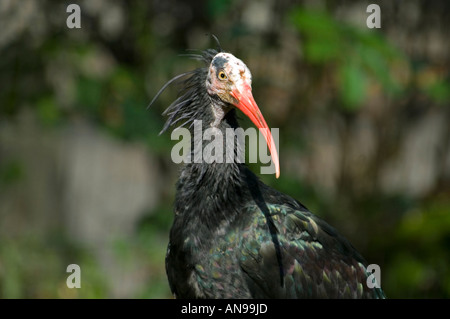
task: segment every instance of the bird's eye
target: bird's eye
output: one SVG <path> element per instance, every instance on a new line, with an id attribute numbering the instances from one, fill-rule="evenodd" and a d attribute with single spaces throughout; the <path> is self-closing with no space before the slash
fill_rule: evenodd
<path id="1" fill-rule="evenodd" d="M 224 80 L 227 79 L 227 76 L 224 71 L 220 71 L 218 74 L 218 76 L 220 80 Z"/>

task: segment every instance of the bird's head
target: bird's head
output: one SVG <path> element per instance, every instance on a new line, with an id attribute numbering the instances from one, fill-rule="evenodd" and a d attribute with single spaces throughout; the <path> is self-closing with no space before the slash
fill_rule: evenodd
<path id="1" fill-rule="evenodd" d="M 243 62 L 232 54 L 211 49 L 204 51 L 202 55 L 190 54 L 189 56 L 207 63 L 207 67 L 184 73 L 171 79 L 157 94 L 149 106 L 153 103 L 167 86 L 183 77 L 190 75 L 185 81 L 180 96 L 166 110 L 163 114 L 169 117 L 161 133 L 165 131 L 168 127 L 181 122 L 181 126 L 188 124 L 192 125 L 194 120 L 203 120 L 211 105 L 213 107 L 214 121 L 211 125 L 218 124 L 224 119 L 226 113 L 235 107 L 242 111 L 260 130 L 264 137 L 268 146 L 276 172 L 276 177 L 279 177 L 279 161 L 276 147 L 270 130 L 253 97 L 251 84 L 252 80 L 251 72 Z"/>
<path id="2" fill-rule="evenodd" d="M 214 56 L 210 64 L 206 81 L 206 88 L 209 94 L 212 96 L 216 95 L 224 102 L 237 106 L 241 98 L 243 93 L 249 93 L 251 98 L 251 81 L 252 79 L 250 71 L 246 65 L 239 59 L 229 53 L 220 52 Z"/>
<path id="3" fill-rule="evenodd" d="M 239 59 L 230 53 L 218 52 L 213 58 L 209 66 L 206 82 L 206 88 L 209 95 L 213 97 L 217 96 L 224 104 L 224 109 L 231 105 L 236 107 L 244 113 L 260 130 L 266 141 L 274 163 L 277 177 L 279 176 L 279 163 L 278 156 L 275 144 L 269 128 L 262 114 L 253 97 L 251 84 L 252 82 L 252 76 L 248 67 Z"/>

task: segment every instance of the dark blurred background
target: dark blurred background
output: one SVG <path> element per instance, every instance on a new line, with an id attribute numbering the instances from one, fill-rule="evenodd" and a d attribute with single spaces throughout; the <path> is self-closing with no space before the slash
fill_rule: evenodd
<path id="1" fill-rule="evenodd" d="M 182 55 L 190 49 L 201 50 L 215 46 L 209 34 L 217 34 L 223 48 L 242 59 L 253 73 L 253 94 L 269 125 L 280 129 L 281 177 L 262 175 L 263 181 L 294 197 L 345 234 L 370 263 L 381 265 L 381 286 L 390 298 L 450 298 L 450 40 L 450 1 L 375 1 L 381 7 L 381 30 L 366 27 L 368 1 L 238 1 L 234 0 L 174 1 L 70 1 L 0 0 L 0 298 L 171 298 L 164 267 L 178 166 L 171 162 L 170 153 L 173 144 L 168 133 L 158 136 L 165 120 L 161 114 L 176 96 L 176 86 L 169 88 L 149 110 L 145 108 L 165 82 L 176 75 L 202 65 Z M 81 29 L 68 29 L 66 7 L 73 2 L 81 7 Z M 81 267 L 81 289 L 68 289 L 66 266 L 75 263 Z M 244 118 L 241 123 L 246 128 L 252 124 Z"/>

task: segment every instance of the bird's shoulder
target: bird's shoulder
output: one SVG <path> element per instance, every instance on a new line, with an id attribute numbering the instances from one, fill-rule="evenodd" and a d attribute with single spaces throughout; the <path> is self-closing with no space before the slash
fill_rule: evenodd
<path id="1" fill-rule="evenodd" d="M 297 201 L 291 199 L 278 203 L 264 202 L 265 208 L 258 204 L 250 204 L 246 208 L 248 219 L 246 226 L 242 230 L 240 248 L 240 265 L 246 276 L 249 287 L 256 297 L 285 298 L 309 297 L 316 298 L 351 298 L 370 297 L 374 292 L 367 288 L 366 282 L 367 274 L 364 260 L 352 245 L 332 227 L 309 211 Z"/>

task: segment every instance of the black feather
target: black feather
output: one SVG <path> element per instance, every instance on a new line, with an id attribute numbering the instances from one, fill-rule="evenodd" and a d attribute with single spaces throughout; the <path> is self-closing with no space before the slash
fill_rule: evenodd
<path id="1" fill-rule="evenodd" d="M 177 99 L 163 112 L 163 116 L 167 114 L 168 118 L 163 128 L 159 134 L 164 133 L 169 127 L 181 122 L 180 127 L 182 127 L 188 124 L 191 127 L 195 119 L 204 119 L 206 110 L 205 105 L 210 105 L 210 98 L 203 85 L 198 85 L 205 82 L 208 70 L 205 66 L 176 76 L 170 80 L 160 89 L 147 108 L 151 106 L 169 85 L 187 76 L 189 76 L 181 82 L 182 89 Z M 188 54 L 189 57 L 199 60 L 202 60 L 206 66 L 210 64 L 213 58 L 218 52 L 212 49 L 208 49 L 201 54 Z"/>
<path id="2" fill-rule="evenodd" d="M 217 48 L 218 53 L 219 52 L 223 52 L 223 51 L 218 38 L 213 34 L 210 36 L 215 40 Z"/>
<path id="3" fill-rule="evenodd" d="M 152 100 L 147 107 L 148 110 L 151 106 L 158 98 L 164 91 L 169 85 L 183 77 L 193 73 L 195 71 L 190 71 L 176 76 L 167 82 L 158 92 Z"/>

